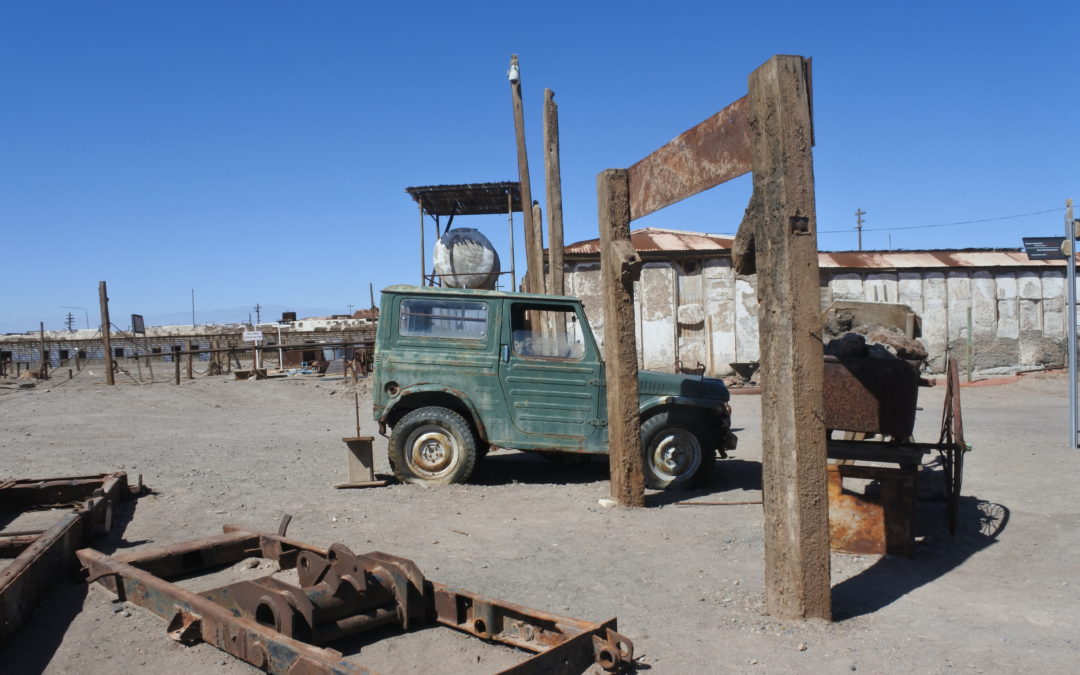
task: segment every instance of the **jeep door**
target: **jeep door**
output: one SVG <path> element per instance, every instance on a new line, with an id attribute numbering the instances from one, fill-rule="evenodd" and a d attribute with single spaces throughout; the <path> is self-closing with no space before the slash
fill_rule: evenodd
<path id="1" fill-rule="evenodd" d="M 579 307 L 573 304 L 507 300 L 500 346 L 500 382 L 517 437 L 509 446 L 524 449 L 552 449 L 572 451 L 598 451 L 597 443 L 589 441 L 602 437 L 596 431 L 603 424 L 598 413 L 599 391 L 603 376 L 598 351 Z"/>

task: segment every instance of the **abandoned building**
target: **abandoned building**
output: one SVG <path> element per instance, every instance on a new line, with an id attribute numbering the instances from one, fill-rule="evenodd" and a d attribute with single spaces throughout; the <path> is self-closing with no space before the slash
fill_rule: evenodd
<path id="1" fill-rule="evenodd" d="M 822 308 L 837 300 L 901 303 L 910 307 L 921 319 L 921 338 L 929 353 L 927 368 L 932 373 L 944 372 L 948 352 L 965 364 L 970 313 L 974 371 L 1003 372 L 1064 365 L 1066 350 L 1065 260 L 1029 260 L 1020 249 L 968 249 L 954 250 L 820 252 L 819 257 Z M 655 228 L 633 230 L 631 241 L 645 263 L 634 297 L 640 367 L 668 372 L 705 370 L 710 376 L 731 374 L 729 363 L 755 361 L 759 356 L 755 277 L 735 274 L 731 259 L 732 236 Z M 565 246 L 566 291 L 583 299 L 595 334 L 602 339 L 604 325 L 598 238 Z"/>

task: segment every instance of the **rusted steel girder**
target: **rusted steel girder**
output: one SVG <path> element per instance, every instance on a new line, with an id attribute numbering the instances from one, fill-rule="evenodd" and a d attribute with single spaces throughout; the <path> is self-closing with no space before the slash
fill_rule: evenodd
<path id="1" fill-rule="evenodd" d="M 633 643 L 616 632 L 616 619 L 597 624 L 542 612 L 428 581 L 411 561 L 379 552 L 357 555 L 339 543 L 324 549 L 284 537 L 285 521 L 277 534 L 258 533 L 227 525 L 223 535 L 111 557 L 88 548 L 77 552 L 90 581 L 99 581 L 122 599 L 147 608 L 168 621 L 168 635 L 186 645 L 204 641 L 270 673 L 371 673 L 366 667 L 346 661 L 341 652 L 322 646 L 343 637 L 394 623 L 407 630 L 418 625 L 437 623 L 480 638 L 525 650 L 534 655 L 503 673 L 578 673 L 595 664 L 608 671 L 617 671 L 633 662 Z M 187 575 L 255 556 L 276 560 L 281 569 L 298 568 L 299 587 L 270 576 L 239 582 L 198 594 L 176 586 L 156 574 Z"/>
<path id="2" fill-rule="evenodd" d="M 74 505 L 74 510 L 63 515 L 49 528 L 42 532 L 16 532 L 0 533 L 0 557 L 14 557 L 13 561 L 0 571 L 0 645 L 13 635 L 33 611 L 50 588 L 67 568 L 74 568 L 74 552 L 92 538 L 107 533 L 111 528 L 115 501 L 132 497 L 124 471 L 98 475 L 42 479 L 19 479 L 0 482 L 0 508 L 19 510 L 60 507 Z"/>
<path id="3" fill-rule="evenodd" d="M 681 200 L 747 173 L 751 171 L 751 158 L 748 97 L 743 97 L 694 127 L 688 130 L 627 169 L 629 185 L 631 219 L 635 220 Z"/>

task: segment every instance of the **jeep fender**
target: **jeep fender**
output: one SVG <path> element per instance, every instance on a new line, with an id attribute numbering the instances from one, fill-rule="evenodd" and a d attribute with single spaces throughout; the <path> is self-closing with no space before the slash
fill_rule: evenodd
<path id="1" fill-rule="evenodd" d="M 401 389 L 397 395 L 387 403 L 378 421 L 382 427 L 391 419 L 400 418 L 406 411 L 429 405 L 441 405 L 463 414 L 476 430 L 479 439 L 487 441 L 487 434 L 477 408 L 466 393 L 453 387 L 431 383 L 420 383 Z"/>

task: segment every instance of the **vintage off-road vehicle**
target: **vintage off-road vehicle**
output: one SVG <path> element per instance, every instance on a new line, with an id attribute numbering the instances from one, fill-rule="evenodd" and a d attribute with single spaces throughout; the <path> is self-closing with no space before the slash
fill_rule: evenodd
<path id="1" fill-rule="evenodd" d="M 604 363 L 578 298 L 520 293 L 393 285 L 383 291 L 376 340 L 373 392 L 374 414 L 383 435 L 391 427 L 388 455 L 395 474 L 402 482 L 444 484 L 466 481 L 478 460 L 492 446 L 561 456 L 608 453 L 607 414 Z M 729 392 L 721 381 L 711 378 L 639 371 L 639 405 L 646 484 L 651 488 L 689 487 L 709 472 L 718 452 L 734 448 L 737 440 L 730 430 Z"/>

